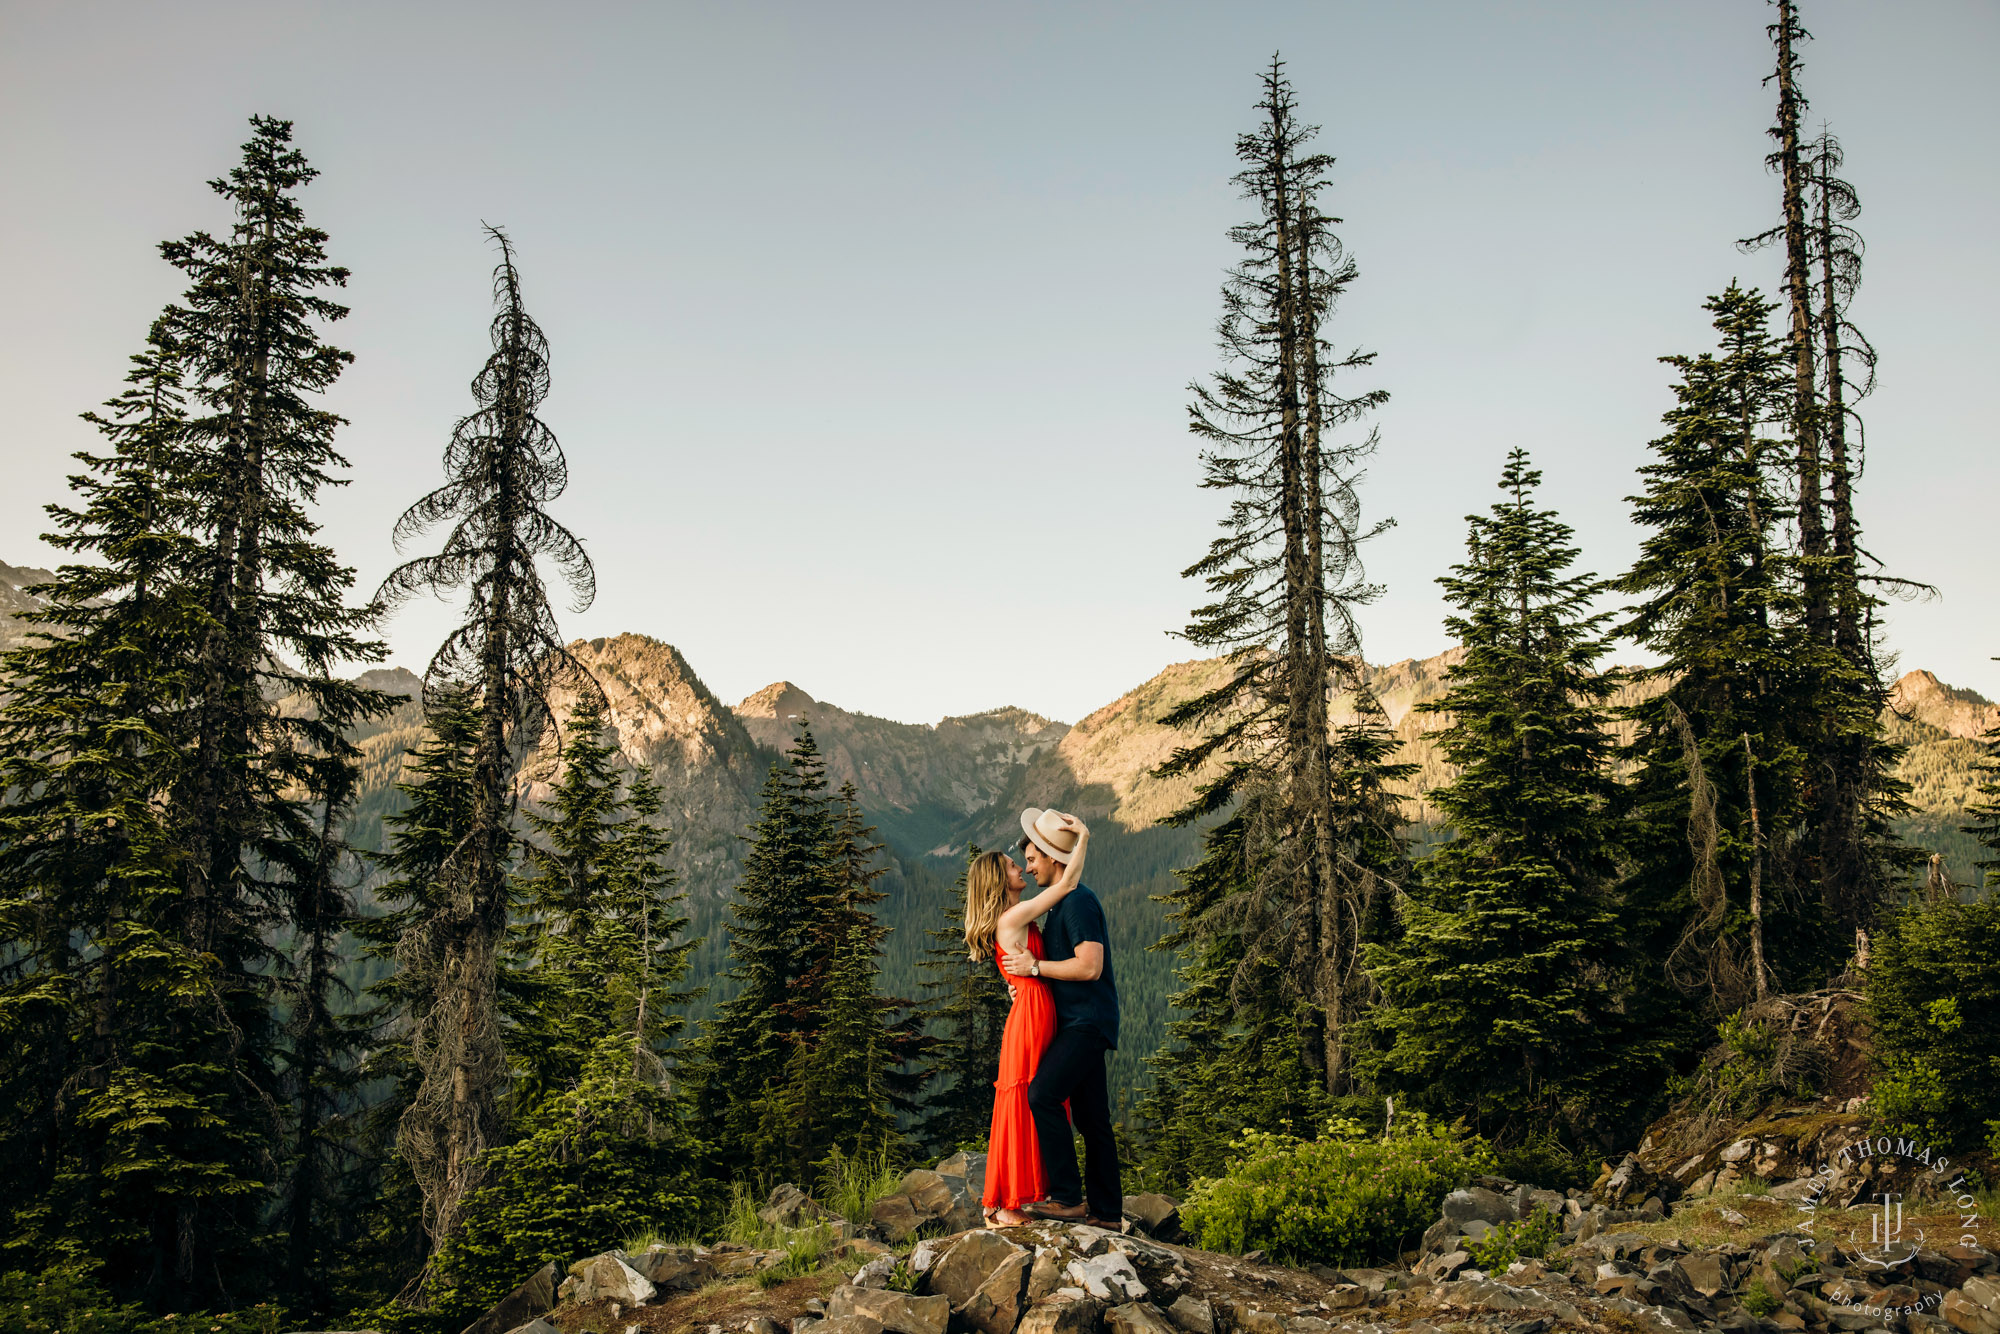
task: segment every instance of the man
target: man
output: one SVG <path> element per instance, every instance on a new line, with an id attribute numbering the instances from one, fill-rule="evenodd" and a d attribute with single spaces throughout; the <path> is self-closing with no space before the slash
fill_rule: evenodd
<path id="1" fill-rule="evenodd" d="M 1007 955 L 1003 964 L 1010 975 L 1039 975 L 1049 986 L 1058 1028 L 1042 1055 L 1028 1094 L 1050 1198 L 1025 1206 L 1025 1213 L 1047 1219 L 1084 1222 L 1118 1231 L 1122 1226 L 1122 1188 L 1105 1072 L 1106 1053 L 1116 1049 L 1119 1023 L 1118 1001 L 1102 904 L 1088 887 L 1080 885 L 1046 917 L 1041 936 L 1044 957 L 1038 961 L 1026 952 Z M 1058 880 L 1077 840 L 1054 813 L 1030 807 L 1021 816 L 1025 870 L 1044 888 Z M 1071 1123 L 1084 1141 L 1084 1175 L 1079 1179 Z"/>

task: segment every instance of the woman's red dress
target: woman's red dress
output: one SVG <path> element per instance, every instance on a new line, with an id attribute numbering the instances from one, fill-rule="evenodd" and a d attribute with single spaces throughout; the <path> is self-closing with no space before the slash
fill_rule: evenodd
<path id="1" fill-rule="evenodd" d="M 1028 1089 L 1042 1054 L 1056 1031 L 1056 1020 L 1052 997 L 1046 984 L 1038 977 L 1006 975 L 997 946 L 995 958 L 1003 979 L 1015 987 L 1014 998 L 1003 1033 L 987 1159 L 983 1205 L 987 1209 L 1020 1210 L 1024 1204 L 1045 1198 L 1046 1185 L 1036 1130 L 1029 1107 Z M 1041 934 L 1031 925 L 1027 940 L 1029 952 L 1038 959 L 1042 958 Z"/>

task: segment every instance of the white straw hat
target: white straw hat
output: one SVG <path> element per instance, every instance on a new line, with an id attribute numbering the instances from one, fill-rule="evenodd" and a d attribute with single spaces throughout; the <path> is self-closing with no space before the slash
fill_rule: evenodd
<path id="1" fill-rule="evenodd" d="M 1028 807 L 1021 815 L 1021 824 L 1028 839 L 1046 855 L 1065 865 L 1073 856 L 1077 839 L 1076 831 L 1063 827 L 1061 812 Z"/>

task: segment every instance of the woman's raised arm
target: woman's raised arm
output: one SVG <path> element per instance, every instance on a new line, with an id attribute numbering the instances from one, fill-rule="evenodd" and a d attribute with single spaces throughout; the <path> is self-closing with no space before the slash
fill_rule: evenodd
<path id="1" fill-rule="evenodd" d="M 1018 929 L 1052 909 L 1080 883 L 1090 832 L 1083 823 L 1071 816 L 1065 815 L 1061 817 L 1065 827 L 1076 831 L 1078 836 L 1076 846 L 1058 881 L 1031 898 L 1026 897 L 1001 915 L 997 928 L 1004 930 Z"/>

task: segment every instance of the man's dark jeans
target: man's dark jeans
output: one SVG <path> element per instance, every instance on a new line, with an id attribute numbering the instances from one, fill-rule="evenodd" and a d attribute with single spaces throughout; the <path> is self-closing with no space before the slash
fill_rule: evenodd
<path id="1" fill-rule="evenodd" d="M 1084 1142 L 1089 1215 L 1116 1225 L 1122 1217 L 1122 1190 L 1115 1137 L 1110 1113 L 1105 1068 L 1106 1041 L 1092 1029 L 1060 1028 L 1043 1053 L 1028 1092 L 1050 1199 L 1065 1206 L 1085 1202 L 1085 1182 L 1080 1182 L 1071 1130 L 1071 1117 Z M 1070 1116 L 1065 1116 L 1064 1101 L 1069 1102 Z"/>

